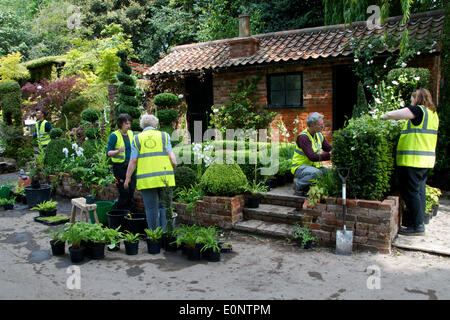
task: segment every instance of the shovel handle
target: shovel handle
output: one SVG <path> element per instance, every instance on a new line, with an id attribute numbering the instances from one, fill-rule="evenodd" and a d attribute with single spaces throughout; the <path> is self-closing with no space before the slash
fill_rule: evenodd
<path id="1" fill-rule="evenodd" d="M 343 184 L 345 184 L 350 171 L 350 168 L 337 168 L 337 172 L 339 176 L 342 181 Z"/>

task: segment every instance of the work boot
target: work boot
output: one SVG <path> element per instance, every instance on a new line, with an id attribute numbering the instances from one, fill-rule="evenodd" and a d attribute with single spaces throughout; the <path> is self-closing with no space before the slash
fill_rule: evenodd
<path id="1" fill-rule="evenodd" d="M 425 228 L 423 224 L 422 225 L 415 227 L 413 226 L 405 228 L 401 227 L 399 231 L 399 234 L 407 236 L 421 236 L 425 235 Z"/>
<path id="2" fill-rule="evenodd" d="M 293 190 L 294 188 L 294 194 L 297 196 L 305 197 L 307 196 L 307 192 L 308 188 L 302 188 L 298 187 L 294 182 Z"/>

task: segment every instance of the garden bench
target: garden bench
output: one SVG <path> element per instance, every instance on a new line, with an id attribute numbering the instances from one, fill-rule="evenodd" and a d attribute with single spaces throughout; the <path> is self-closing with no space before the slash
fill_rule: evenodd
<path id="1" fill-rule="evenodd" d="M 81 212 L 80 221 L 83 221 L 83 218 L 85 218 L 85 221 L 89 222 L 89 211 L 93 211 L 94 218 L 96 223 L 99 223 L 98 217 L 96 211 L 97 205 L 95 204 L 86 204 L 86 199 L 82 197 L 80 198 L 75 198 L 71 200 L 72 208 L 71 216 L 70 221 L 71 223 L 75 222 L 77 208 L 81 209 Z"/>

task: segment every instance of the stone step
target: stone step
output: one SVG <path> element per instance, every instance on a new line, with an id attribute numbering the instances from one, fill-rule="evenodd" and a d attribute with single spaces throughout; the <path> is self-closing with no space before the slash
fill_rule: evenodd
<path id="1" fill-rule="evenodd" d="M 282 238 L 284 239 L 288 237 L 292 237 L 295 227 L 292 225 L 281 223 L 268 222 L 259 220 L 255 220 L 246 220 L 233 224 L 233 229 L 239 231 L 252 234 L 256 234 L 263 235 L 271 237 Z"/>
<path id="2" fill-rule="evenodd" d="M 302 217 L 300 209 L 293 207 L 284 206 L 268 204 L 260 204 L 258 208 L 244 208 L 244 218 L 247 220 L 259 220 L 269 222 L 284 223 L 293 225 L 294 224 L 302 221 Z"/>
<path id="3" fill-rule="evenodd" d="M 306 198 L 304 197 L 295 195 L 292 186 L 294 185 L 290 184 L 282 187 L 278 187 L 271 190 L 271 191 L 267 192 L 266 196 L 261 199 L 261 204 L 268 204 L 286 206 L 301 209 Z"/>

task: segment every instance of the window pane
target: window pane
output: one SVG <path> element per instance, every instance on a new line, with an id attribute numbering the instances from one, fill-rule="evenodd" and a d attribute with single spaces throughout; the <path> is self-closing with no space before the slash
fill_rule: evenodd
<path id="1" fill-rule="evenodd" d="M 286 75 L 286 86 L 287 90 L 300 90 L 301 88 L 301 75 L 297 74 L 295 75 Z"/>
<path id="2" fill-rule="evenodd" d="M 273 105 L 282 106 L 280 105 L 285 105 L 285 100 L 284 91 L 272 91 L 271 94 L 271 104 Z"/>
<path id="3" fill-rule="evenodd" d="M 284 90 L 284 76 L 282 75 L 280 76 L 273 76 L 270 78 L 271 88 L 272 92 L 274 90 Z"/>
<path id="4" fill-rule="evenodd" d="M 297 105 L 297 106 L 301 104 L 301 91 L 299 90 L 288 90 L 286 96 L 286 105 Z"/>

